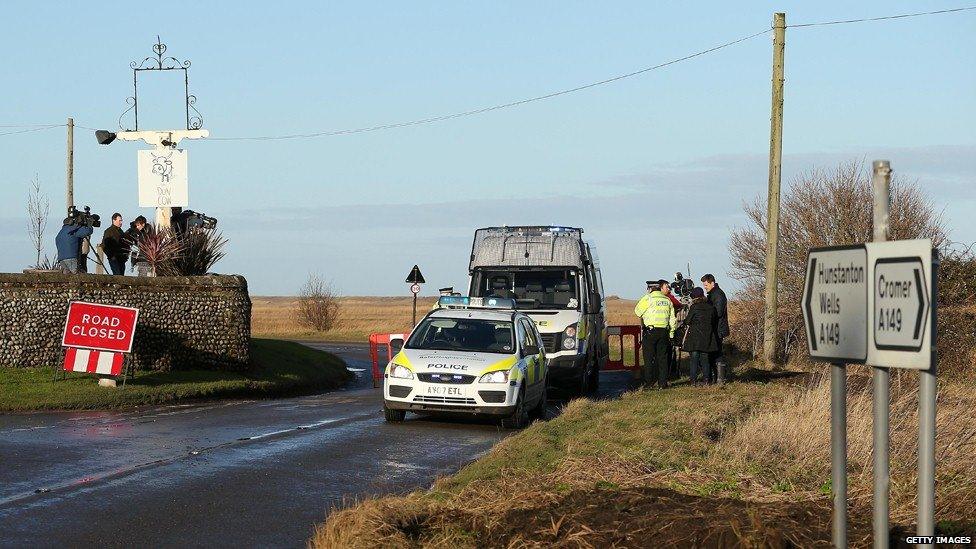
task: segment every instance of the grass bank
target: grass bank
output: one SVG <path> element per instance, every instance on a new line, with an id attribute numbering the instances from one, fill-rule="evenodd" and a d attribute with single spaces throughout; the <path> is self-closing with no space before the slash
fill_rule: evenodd
<path id="1" fill-rule="evenodd" d="M 664 391 L 633 391 L 614 401 L 572 401 L 556 419 L 535 424 L 498 444 L 489 454 L 437 483 L 428 491 L 368 500 L 332 514 L 311 539 L 315 547 L 425 547 L 660 546 L 830 546 L 829 385 L 815 376 L 800 386 L 783 383 L 735 383 L 722 388 L 677 387 Z M 973 530 L 972 502 L 976 500 L 976 422 L 971 413 L 976 397 L 966 386 L 942 387 L 939 418 L 937 518 L 944 532 Z M 914 513 L 914 407 L 918 394 L 910 387 L 901 387 L 892 400 L 892 524 L 911 532 Z M 862 391 L 850 394 L 850 454 L 851 540 L 856 545 L 870 545 L 870 395 Z"/>
<path id="2" fill-rule="evenodd" d="M 195 370 L 164 372 L 137 372 L 134 378 L 128 380 L 125 387 L 115 389 L 98 387 L 94 375 L 68 373 L 66 379 L 53 380 L 52 369 L 30 368 L 0 368 L 0 411 L 55 409 L 89 409 L 112 408 L 193 400 L 239 397 L 263 397 L 282 396 L 336 388 L 353 377 L 339 357 L 292 342 L 263 339 L 254 339 L 251 346 L 252 368 L 245 372 L 227 372 L 207 370 Z"/>

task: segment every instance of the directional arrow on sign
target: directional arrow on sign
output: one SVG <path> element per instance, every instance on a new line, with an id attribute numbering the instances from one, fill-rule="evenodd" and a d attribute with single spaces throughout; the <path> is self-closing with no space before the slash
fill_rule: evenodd
<path id="1" fill-rule="evenodd" d="M 807 334 L 808 349 L 811 357 L 838 362 L 863 362 L 867 357 L 867 310 L 868 266 L 866 248 L 862 245 L 810 249 L 801 304 Z"/>
<path id="2" fill-rule="evenodd" d="M 874 272 L 874 330 L 875 348 L 883 350 L 891 350 L 916 352 L 921 350 L 929 314 L 929 294 L 925 278 L 925 271 L 921 257 L 900 257 L 898 258 L 881 258 L 876 261 Z"/>

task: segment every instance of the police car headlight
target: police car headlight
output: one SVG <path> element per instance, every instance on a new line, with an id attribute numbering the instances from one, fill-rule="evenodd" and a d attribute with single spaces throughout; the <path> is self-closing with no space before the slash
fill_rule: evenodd
<path id="1" fill-rule="evenodd" d="M 564 337 L 562 343 L 562 348 L 566 350 L 571 350 L 577 348 L 577 341 L 575 337 Z"/>
<path id="2" fill-rule="evenodd" d="M 391 370 L 390 376 L 394 378 L 405 379 L 413 379 L 413 373 L 407 368 L 403 366 L 394 364 Z"/>
<path id="3" fill-rule="evenodd" d="M 486 383 L 507 383 L 509 376 L 509 371 L 496 371 L 494 372 L 486 373 L 479 378 L 479 382 Z"/>

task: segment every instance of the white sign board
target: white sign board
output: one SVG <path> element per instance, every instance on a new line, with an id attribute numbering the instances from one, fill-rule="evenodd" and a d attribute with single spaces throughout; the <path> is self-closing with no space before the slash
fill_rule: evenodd
<path id="1" fill-rule="evenodd" d="M 138 173 L 139 207 L 188 207 L 188 187 L 187 154 L 185 150 L 175 149 L 165 149 L 161 150 L 138 150 Z"/>
<path id="2" fill-rule="evenodd" d="M 808 257 L 802 304 L 809 354 L 814 358 L 852 363 L 865 362 L 868 353 L 867 328 L 868 320 L 868 259 L 864 245 L 811 249 Z"/>
<path id="3" fill-rule="evenodd" d="M 928 369 L 931 365 L 933 346 L 932 244 L 929 239 L 872 243 L 867 245 L 868 257 L 872 273 L 869 290 L 869 303 L 871 322 L 868 328 L 870 343 L 867 363 L 875 366 L 920 369 Z"/>

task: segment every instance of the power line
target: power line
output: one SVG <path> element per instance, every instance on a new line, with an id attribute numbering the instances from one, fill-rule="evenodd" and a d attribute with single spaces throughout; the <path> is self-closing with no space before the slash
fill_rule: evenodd
<path id="1" fill-rule="evenodd" d="M 865 22 L 870 22 L 908 18 L 931 15 L 951 13 L 966 11 L 976 9 L 976 6 L 947 9 L 934 11 L 922 12 L 867 18 L 845 20 L 841 20 L 796 24 L 786 25 L 787 28 L 821 26 L 856 23 Z"/>
<path id="2" fill-rule="evenodd" d="M 56 125 L 49 125 L 14 131 L 0 133 L 0 136 L 4 136 L 18 134 L 27 133 L 45 130 L 54 128 L 59 127 L 65 127 L 65 124 L 58 124 Z M 3 126 L 6 127 L 19 127 L 17 126 Z"/>
<path id="3" fill-rule="evenodd" d="M 470 116 L 523 105 L 577 92 L 623 80 L 701 56 L 754 38 L 769 33 L 772 29 L 767 29 L 716 46 L 658 64 L 601 80 L 541 95 L 476 109 L 414 120 L 363 127 L 298 134 L 271 136 L 212 137 L 206 141 L 257 141 L 301 139 L 334 136 L 369 132 L 421 125 Z M 786 25 L 787 28 L 796 28 L 883 21 L 976 10 L 976 6 L 866 18 L 805 23 Z M 31 132 L 65 126 L 63 123 L 53 125 L 0 125 L 0 128 L 28 128 L 23 130 L 0 133 L 0 136 Z M 75 125 L 81 129 L 95 130 L 84 126 Z"/>
<path id="4" fill-rule="evenodd" d="M 230 137 L 216 137 L 210 138 L 206 141 L 239 141 L 250 140 L 255 141 L 311 138 L 361 133 L 419 125 L 470 116 L 544 100 L 581 91 L 643 74 L 716 51 L 748 40 L 769 33 L 770 28 L 762 31 L 746 36 L 703 50 L 655 65 L 594 82 L 533 97 L 466 111 L 409 121 L 357 128 L 317 132 L 313 133 L 276 136 Z"/>

